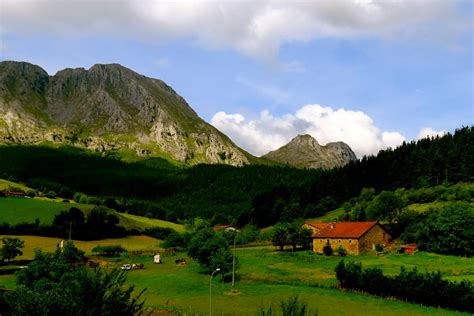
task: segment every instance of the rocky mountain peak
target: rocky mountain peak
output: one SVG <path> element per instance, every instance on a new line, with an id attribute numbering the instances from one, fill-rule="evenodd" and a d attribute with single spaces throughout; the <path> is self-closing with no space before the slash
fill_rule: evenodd
<path id="1" fill-rule="evenodd" d="M 316 148 L 320 147 L 319 143 L 318 142 L 315 138 L 308 134 L 300 135 L 302 134 L 298 135 L 289 142 L 288 145 L 297 146 L 307 146 Z"/>
<path id="2" fill-rule="evenodd" d="M 180 95 L 163 81 L 146 77 L 118 64 L 96 64 L 86 71 L 84 68 L 64 69 L 51 76 L 38 66 L 22 62 L 0 62 L 0 143 L 36 144 L 44 141 L 70 144 L 99 151 L 113 151 L 131 150 L 140 155 L 165 155 L 186 163 L 222 163 L 240 166 L 249 163 L 246 153 L 236 146 L 231 140 L 200 118 Z"/>
<path id="3" fill-rule="evenodd" d="M 357 159 L 351 148 L 343 142 L 339 142 L 329 143 L 325 146 L 321 146 L 316 139 L 310 135 L 306 134 L 304 135 L 299 135 L 292 139 L 289 143 L 274 151 L 272 151 L 262 157 L 278 162 L 301 168 L 319 168 L 328 169 L 343 166 L 349 162 Z"/>

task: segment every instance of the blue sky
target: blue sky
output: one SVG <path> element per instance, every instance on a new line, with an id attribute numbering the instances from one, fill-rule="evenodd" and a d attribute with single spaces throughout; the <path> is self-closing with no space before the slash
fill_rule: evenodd
<path id="1" fill-rule="evenodd" d="M 162 2 L 152 0 L 137 2 L 125 0 L 80 1 L 44 0 L 0 0 L 0 60 L 27 61 L 41 66 L 51 74 L 65 67 L 89 67 L 97 63 L 119 63 L 145 75 L 164 80 L 186 99 L 199 115 L 232 138 L 236 143 L 254 154 L 259 155 L 283 145 L 298 134 L 308 133 L 316 137 L 321 144 L 341 140 L 349 144 L 359 156 L 376 153 L 380 149 L 424 136 L 436 134 L 473 124 L 473 3 L 435 0 L 398 2 L 354 0 L 322 1 L 302 3 L 269 1 L 214 2 L 194 1 Z"/>

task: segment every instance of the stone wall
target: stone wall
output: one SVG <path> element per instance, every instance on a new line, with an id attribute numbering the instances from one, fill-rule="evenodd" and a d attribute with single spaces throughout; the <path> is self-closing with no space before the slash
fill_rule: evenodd
<path id="1" fill-rule="evenodd" d="M 317 253 L 323 253 L 323 249 L 325 245 L 326 245 L 328 241 L 334 252 L 338 248 L 342 246 L 346 250 L 349 255 L 359 255 L 359 242 L 357 239 L 339 238 L 313 238 L 313 251 Z"/>
<path id="2" fill-rule="evenodd" d="M 376 225 L 371 229 L 359 239 L 360 248 L 360 252 L 365 252 L 376 249 L 375 248 L 376 243 L 377 244 L 386 245 L 389 243 L 389 239 L 391 239 L 391 237 L 380 225 Z"/>
<path id="3" fill-rule="evenodd" d="M 334 252 L 338 248 L 342 246 L 346 250 L 348 255 L 358 255 L 365 252 L 368 252 L 374 249 L 376 244 L 387 245 L 389 244 L 391 237 L 380 225 L 376 225 L 363 235 L 363 236 L 358 239 L 342 238 L 313 238 L 313 251 L 317 253 L 323 253 L 323 247 L 328 243 L 328 241 Z"/>

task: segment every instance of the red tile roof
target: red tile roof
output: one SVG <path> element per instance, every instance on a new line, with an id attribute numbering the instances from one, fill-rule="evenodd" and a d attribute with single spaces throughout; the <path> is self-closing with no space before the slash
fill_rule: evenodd
<path id="1" fill-rule="evenodd" d="M 324 229 L 330 225 L 329 223 L 324 223 L 316 222 L 318 223 L 312 222 L 314 223 L 310 222 L 305 222 L 304 224 L 308 225 L 312 227 L 320 230 Z"/>
<path id="2" fill-rule="evenodd" d="M 221 225 L 218 225 L 213 227 L 212 229 L 215 231 L 219 231 L 227 229 L 236 229 L 233 225 L 225 224 Z"/>
<path id="3" fill-rule="evenodd" d="M 306 223 L 312 226 L 316 224 L 326 224 L 324 228 L 319 231 L 319 232 L 314 234 L 313 237 L 318 238 L 351 238 L 358 239 L 378 223 L 375 220 L 370 222 L 347 222 L 325 223 Z"/>

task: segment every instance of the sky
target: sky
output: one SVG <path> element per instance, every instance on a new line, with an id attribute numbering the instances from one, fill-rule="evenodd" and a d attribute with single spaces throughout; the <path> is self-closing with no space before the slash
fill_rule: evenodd
<path id="1" fill-rule="evenodd" d="M 345 141 L 359 157 L 376 154 L 381 149 L 398 146 L 403 142 L 450 132 L 460 127 L 472 125 L 474 120 L 473 29 L 474 1 L 423 0 L 405 1 L 336 0 L 302 1 L 241 1 L 73 0 L 0 0 L 0 60 L 26 61 L 40 66 L 53 76 L 59 69 L 79 67 L 89 68 L 96 63 L 118 63 L 147 76 L 164 80 L 186 99 L 199 116 L 229 136 L 237 145 L 258 156 L 280 147 L 299 134 L 311 134 L 322 145 L 335 141 Z"/>

